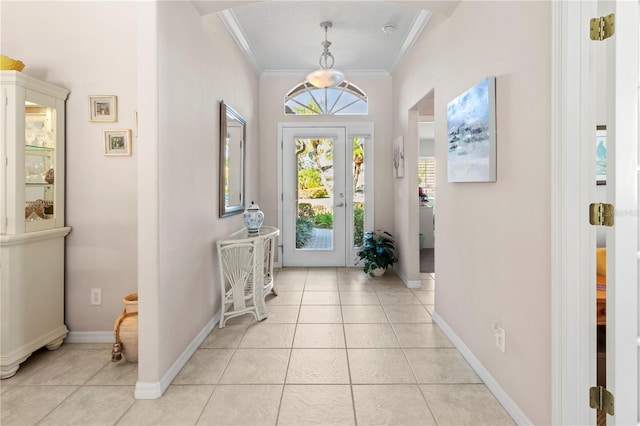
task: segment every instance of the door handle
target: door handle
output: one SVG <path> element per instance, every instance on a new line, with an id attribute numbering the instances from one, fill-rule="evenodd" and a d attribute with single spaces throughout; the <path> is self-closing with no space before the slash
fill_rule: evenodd
<path id="1" fill-rule="evenodd" d="M 335 205 L 335 207 L 344 207 L 345 204 L 341 202 L 341 203 Z"/>

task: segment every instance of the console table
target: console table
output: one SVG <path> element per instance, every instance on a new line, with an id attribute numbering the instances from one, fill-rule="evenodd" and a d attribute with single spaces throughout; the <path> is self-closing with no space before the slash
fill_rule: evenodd
<path id="1" fill-rule="evenodd" d="M 264 226 L 256 233 L 250 233 L 245 229 L 238 230 L 222 240 L 217 241 L 217 248 L 219 264 L 222 301 L 221 314 L 219 325 L 223 329 L 226 319 L 249 313 L 253 314 L 258 321 L 264 320 L 268 315 L 265 303 L 265 296 L 271 292 L 277 295 L 273 273 L 273 262 L 277 245 L 277 237 L 280 231 L 274 227 Z"/>

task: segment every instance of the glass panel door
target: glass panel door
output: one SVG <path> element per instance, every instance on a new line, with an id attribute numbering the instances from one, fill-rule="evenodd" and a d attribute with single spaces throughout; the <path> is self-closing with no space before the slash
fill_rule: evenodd
<path id="1" fill-rule="evenodd" d="M 51 228 L 55 227 L 55 186 L 56 112 L 55 108 L 37 104 L 27 101 L 25 105 L 25 211 L 26 231 L 32 231 Z"/>
<path id="2" fill-rule="evenodd" d="M 346 212 L 353 204 L 347 194 L 352 192 L 351 187 L 347 192 L 346 183 L 346 163 L 345 128 L 285 128 L 283 134 L 283 266 L 345 266 L 346 262 L 345 256 L 347 240 L 346 231 Z"/>

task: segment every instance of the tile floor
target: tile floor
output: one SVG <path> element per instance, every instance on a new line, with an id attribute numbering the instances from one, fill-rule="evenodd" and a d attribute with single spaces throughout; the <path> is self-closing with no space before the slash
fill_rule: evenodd
<path id="1" fill-rule="evenodd" d="M 368 279 L 359 268 L 288 268 L 277 271 L 276 280 L 280 296 L 268 296 L 269 318 L 257 323 L 251 315 L 230 319 L 224 329 L 214 329 L 160 399 L 136 401 L 133 397 L 138 365 L 123 361 L 110 363 L 111 344 L 65 344 L 57 351 L 39 351 L 26 361 L 15 376 L 0 383 L 0 425 L 340 425 L 344 424 L 371 425 L 497 425 L 514 424 L 512 420 L 447 338 L 432 321 L 435 285 L 433 275 L 426 275 L 421 289 L 409 290 L 390 270 L 384 277 Z"/>

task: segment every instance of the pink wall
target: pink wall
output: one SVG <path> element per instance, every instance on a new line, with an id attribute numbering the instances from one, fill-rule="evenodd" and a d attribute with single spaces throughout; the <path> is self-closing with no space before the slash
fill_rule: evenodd
<path id="1" fill-rule="evenodd" d="M 243 226 L 241 215 L 218 219 L 219 100 L 227 100 L 248 121 L 247 197 L 258 199 L 258 80 L 216 14 L 202 18 L 190 2 L 2 2 L 1 19 L 2 53 L 25 61 L 25 73 L 71 90 L 67 105 L 67 224 L 73 228 L 66 245 L 66 322 L 72 333 L 85 332 L 93 339 L 111 339 L 114 321 L 123 308 L 122 296 L 138 289 L 141 297 L 139 379 L 156 390 L 174 363 L 221 307 L 214 241 Z M 104 157 L 102 150 L 103 129 L 133 129 L 135 110 L 139 112 L 139 137 L 134 137 L 132 157 Z M 118 95 L 118 123 L 89 123 L 88 118 L 88 95 Z M 90 306 L 90 288 L 103 288 L 103 305 Z"/>
<path id="2" fill-rule="evenodd" d="M 434 89 L 436 133 L 435 148 L 437 167 L 436 267 L 437 275 L 436 311 L 531 421 L 536 424 L 549 424 L 551 420 L 550 198 L 551 80 L 551 11 L 549 2 L 478 2 L 462 2 L 448 20 L 435 16 L 393 78 L 396 110 L 394 136 L 411 134 L 408 125 L 408 113 L 430 90 Z M 446 104 L 485 76 L 496 76 L 497 83 L 497 183 L 447 183 Z M 506 352 L 502 353 L 496 348 L 491 327 L 494 320 L 500 320 L 506 332 Z M 396 183 L 396 205 L 405 206 L 404 200 L 415 192 L 410 180 Z M 396 225 L 410 221 L 404 207 L 395 210 Z M 404 243 L 413 240 L 409 226 L 399 229 Z M 408 157 L 417 152 L 417 141 L 405 148 Z"/>
<path id="3" fill-rule="evenodd" d="M 158 337 L 150 340 L 145 355 L 157 358 L 158 370 L 140 368 L 140 380 L 147 382 L 159 381 L 172 368 L 174 363 L 214 317 L 220 306 L 220 289 L 215 241 L 244 226 L 241 214 L 222 219 L 218 217 L 219 151 L 219 102 L 224 99 L 247 120 L 246 197 L 253 200 L 258 193 L 258 80 L 217 15 L 202 18 L 190 2 L 159 2 L 158 7 L 157 69 L 150 69 L 149 73 L 157 73 L 157 111 L 147 110 L 158 125 L 158 139 L 154 154 L 158 160 L 157 166 L 144 164 L 140 169 L 141 179 L 157 177 L 158 189 L 156 193 L 140 195 L 149 200 L 149 207 L 158 207 L 157 222 L 157 235 L 145 235 L 138 243 L 157 250 L 157 263 L 144 266 L 146 272 L 158 270 L 157 282 L 141 283 L 141 297 L 145 295 L 158 304 L 153 308 L 158 317 L 148 322 L 149 332 Z M 144 220 L 145 203 L 141 203 L 140 220 Z"/>
<path id="4" fill-rule="evenodd" d="M 3 1 L 1 7 L 1 49 L 3 54 L 22 60 L 27 65 L 22 72 L 71 90 L 66 105 L 66 223 L 73 229 L 66 239 L 65 320 L 71 333 L 103 331 L 109 333 L 117 316 L 123 309 L 122 297 L 137 289 L 137 174 L 138 140 L 133 137 L 131 157 L 104 157 L 103 152 L 103 129 L 133 129 L 136 104 L 136 18 L 134 2 L 23 2 Z M 89 122 L 88 95 L 117 95 L 118 119 L 114 124 Z M 90 306 L 90 292 L 92 288 L 102 288 L 102 306 Z"/>

